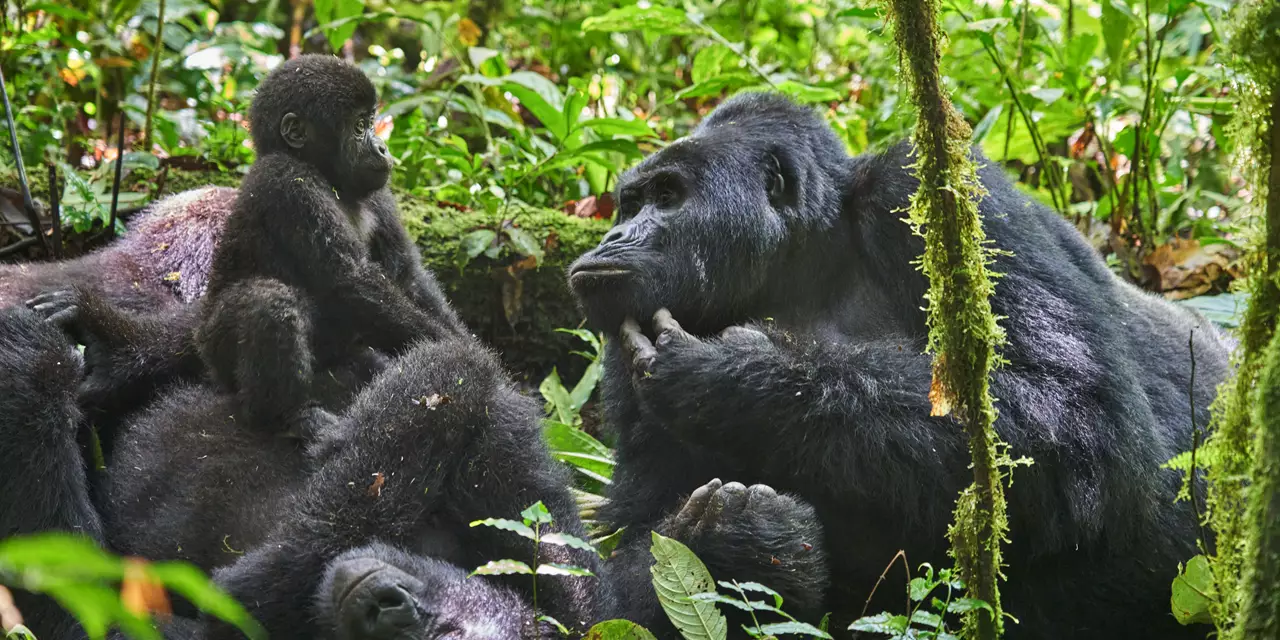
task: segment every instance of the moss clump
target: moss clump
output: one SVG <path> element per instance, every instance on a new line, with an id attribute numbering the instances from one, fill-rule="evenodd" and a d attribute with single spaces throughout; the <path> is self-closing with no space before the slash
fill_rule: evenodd
<path id="1" fill-rule="evenodd" d="M 485 342 L 500 351 L 512 372 L 536 384 L 554 365 L 565 379 L 577 379 L 587 361 L 568 352 L 580 346 L 574 337 L 554 331 L 558 328 L 578 326 L 583 319 L 567 286 L 565 269 L 575 258 L 595 246 L 611 224 L 606 220 L 578 218 L 553 209 L 523 208 L 518 215 L 508 211 L 506 218 L 515 217 L 515 224 L 544 245 L 544 257 L 539 266 L 523 270 L 520 257 L 508 248 L 495 260 L 480 254 L 460 270 L 457 265 L 461 239 L 476 229 L 499 229 L 504 216 L 484 211 L 457 211 L 407 194 L 396 193 L 406 227 L 421 250 L 427 267 L 434 271 L 466 323 Z"/>

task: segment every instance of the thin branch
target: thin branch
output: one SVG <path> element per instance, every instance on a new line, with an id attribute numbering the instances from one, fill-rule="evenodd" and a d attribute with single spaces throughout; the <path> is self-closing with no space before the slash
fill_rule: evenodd
<path id="1" fill-rule="evenodd" d="M 165 24 L 165 10 L 166 4 L 165 0 L 158 0 L 158 11 L 155 41 L 152 54 L 147 107 L 145 118 L 143 145 L 145 151 L 149 152 L 152 148 L 152 134 L 153 116 L 155 108 L 158 76 L 162 49 L 164 48 L 163 31 Z"/>

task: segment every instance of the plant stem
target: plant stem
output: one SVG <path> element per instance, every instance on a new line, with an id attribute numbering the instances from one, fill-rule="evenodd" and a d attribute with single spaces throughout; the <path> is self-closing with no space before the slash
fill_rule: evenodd
<path id="1" fill-rule="evenodd" d="M 163 31 L 165 24 L 165 12 L 166 4 L 165 0 L 158 0 L 158 9 L 155 41 L 152 54 L 147 107 L 144 124 L 143 148 L 145 152 L 150 152 L 152 148 L 153 119 L 156 101 L 156 95 L 161 55 L 164 46 Z"/>

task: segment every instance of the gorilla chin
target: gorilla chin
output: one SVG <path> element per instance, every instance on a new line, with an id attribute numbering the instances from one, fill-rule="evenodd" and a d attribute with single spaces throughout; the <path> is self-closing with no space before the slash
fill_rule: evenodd
<path id="1" fill-rule="evenodd" d="M 331 629 L 334 640 L 500 640 L 526 637 L 539 632 L 531 624 L 532 612 L 518 596 L 481 578 L 468 579 L 466 571 L 445 561 L 407 554 L 388 546 L 377 543 L 342 554 L 330 563 L 316 597 L 316 604 L 323 629 Z"/>
<path id="2" fill-rule="evenodd" d="M 596 256 L 594 251 L 579 258 L 568 269 L 569 285 L 586 317 L 587 325 L 594 330 L 615 333 L 626 317 L 645 318 L 650 316 L 661 306 L 652 293 L 661 288 L 652 286 L 647 270 L 641 260 L 619 260 L 614 257 L 603 259 Z"/>

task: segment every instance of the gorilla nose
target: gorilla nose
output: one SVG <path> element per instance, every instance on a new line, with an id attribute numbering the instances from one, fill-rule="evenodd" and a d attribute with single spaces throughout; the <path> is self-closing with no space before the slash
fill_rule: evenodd
<path id="1" fill-rule="evenodd" d="M 415 600 L 411 594 L 398 585 L 381 585 L 372 590 L 365 614 L 365 638 L 372 640 L 389 640 L 399 637 L 407 629 L 420 624 L 420 618 Z"/>

